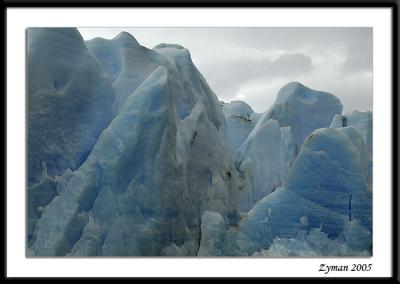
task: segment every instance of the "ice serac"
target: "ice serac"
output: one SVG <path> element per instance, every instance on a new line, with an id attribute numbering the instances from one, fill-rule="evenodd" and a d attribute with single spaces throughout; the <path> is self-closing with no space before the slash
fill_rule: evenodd
<path id="1" fill-rule="evenodd" d="M 366 147 L 368 152 L 369 157 L 372 161 L 372 145 L 373 147 L 372 126 L 373 116 L 371 111 L 359 112 L 361 111 L 353 111 L 342 115 L 335 115 L 331 123 L 330 128 L 338 128 L 342 127 L 351 126 L 355 128 L 359 131 L 363 138 Z"/>
<path id="2" fill-rule="evenodd" d="M 273 105 L 268 111 L 268 117 L 277 120 L 281 127 L 290 126 L 292 130 L 297 149 L 300 150 L 302 144 L 306 137 L 312 133 L 315 130 L 320 128 L 329 127 L 334 115 L 342 113 L 343 106 L 338 98 L 331 94 L 326 92 L 318 91 L 313 90 L 297 82 L 291 82 L 281 88 Z"/>
<path id="3" fill-rule="evenodd" d="M 229 226 L 221 215 L 217 212 L 207 210 L 202 213 L 201 220 L 201 234 L 200 245 L 197 256 L 201 257 L 220 256 L 248 256 L 241 246 L 243 244 L 239 241 L 244 237 L 235 228 Z"/>
<path id="4" fill-rule="evenodd" d="M 184 96 L 176 96 L 175 104 L 179 115 L 182 118 L 186 117 L 189 113 L 187 109 L 186 105 L 192 106 L 199 101 L 203 104 L 211 123 L 219 130 L 221 127 L 226 128 L 225 121 L 222 110 L 216 95 L 209 86 L 205 79 L 192 62 L 189 50 L 179 45 L 162 43 L 154 47 L 153 50 L 167 58 L 170 63 L 174 66 L 170 69 L 176 69 L 179 74 L 178 80 L 183 81 L 179 84 L 177 92 L 178 91 L 188 95 Z M 223 131 L 224 135 L 226 136 L 225 132 Z"/>
<path id="5" fill-rule="evenodd" d="M 359 131 L 362 136 L 367 152 L 368 162 L 368 181 L 370 189 L 372 190 L 372 178 L 373 158 L 373 154 L 372 150 L 373 146 L 372 127 L 372 111 L 359 112 L 361 111 L 353 111 L 342 116 L 340 115 L 335 115 L 331 124 L 329 128 L 337 128 L 342 127 L 351 126 L 355 128 Z"/>
<path id="6" fill-rule="evenodd" d="M 359 112 L 361 111 L 353 111 L 344 115 L 345 126 L 351 126 L 356 128 L 361 134 L 363 138 L 368 151 L 369 157 L 372 161 L 372 149 L 373 143 L 372 130 L 372 126 L 373 116 L 371 111 Z"/>
<path id="7" fill-rule="evenodd" d="M 343 123 L 344 117 L 342 115 L 338 114 L 336 114 L 333 118 L 331 124 L 330 123 L 329 128 L 339 128 L 344 126 Z"/>
<path id="8" fill-rule="evenodd" d="M 364 231 L 372 231 L 371 211 L 372 207 L 371 194 L 368 190 L 368 180 L 367 155 L 360 132 L 351 127 L 342 128 L 328 128 L 316 130 L 306 139 L 282 186 L 258 202 L 239 224 L 240 230 L 250 241 L 247 252 L 251 255 L 254 251 L 270 246 L 274 237 L 285 238 L 295 238 L 299 232 L 313 228 L 319 228 L 331 238 L 336 238 L 342 233 L 347 222 L 357 222 L 358 226 L 354 226 L 354 230 L 360 227 Z M 371 238 L 366 238 L 363 249 L 370 251 Z"/>
<path id="9" fill-rule="evenodd" d="M 211 91 L 204 79 L 193 65 L 186 49 L 168 45 L 156 47 L 154 55 L 163 58 L 164 64 L 156 68 L 126 99 L 122 108 L 106 129 L 102 132 L 86 161 L 68 180 L 50 204 L 44 208 L 37 225 L 35 241 L 30 245 L 30 251 L 35 255 L 196 255 L 200 246 L 201 226 L 208 226 L 198 218 L 206 211 L 217 212 L 227 225 L 235 214 L 230 189 L 237 187 L 238 177 L 227 142 L 224 117 L 215 94 Z"/>
<path id="10" fill-rule="evenodd" d="M 29 151 L 28 162 L 29 173 L 28 180 L 29 185 L 38 183 L 43 169 L 42 162 L 46 164 L 47 173 L 51 176 L 62 175 L 67 168 L 76 169 L 85 158 L 93 146 L 102 129 L 106 127 L 112 118 L 113 113 L 110 106 L 115 98 L 110 78 L 92 54 L 86 47 L 80 33 L 74 28 L 29 28 L 27 32 L 28 84 L 28 147 Z"/>
<path id="11" fill-rule="evenodd" d="M 237 101 L 228 104 L 220 102 L 192 61 L 189 51 L 181 45 L 162 43 L 151 49 L 143 48 L 130 34 L 122 33 L 110 40 L 98 38 L 85 42 L 75 29 L 28 29 L 28 233 L 27 252 L 31 256 L 207 256 L 298 255 L 302 256 L 349 255 L 369 255 L 371 251 L 371 227 L 372 113 L 352 113 L 342 117 L 340 101 L 331 94 L 315 91 L 297 83 L 290 83 L 281 90 L 275 103 L 270 110 L 262 114 L 254 112 L 246 103 Z"/>
<path id="12" fill-rule="evenodd" d="M 238 150 L 236 163 L 240 173 L 250 179 L 251 183 L 251 187 L 252 205 L 273 191 L 280 186 L 295 156 L 295 146 L 290 127 L 280 127 L 277 121 L 269 118 L 265 113 L 260 119 L 255 127 Z"/>
<path id="13" fill-rule="evenodd" d="M 229 248 L 227 244 L 228 227 L 225 223 L 224 219 L 219 213 L 210 211 L 205 211 L 201 218 L 201 238 L 199 250 L 196 256 L 221 256 L 229 254 Z"/>
<path id="14" fill-rule="evenodd" d="M 133 36 L 126 32 L 122 32 L 110 40 L 100 38 L 96 38 L 86 41 L 85 43 L 89 50 L 95 55 L 102 65 L 104 69 L 112 79 L 112 84 L 115 90 L 115 94 L 116 98 L 114 107 L 117 112 L 122 109 L 125 101 L 132 93 L 150 74 L 153 71 L 165 61 L 161 56 L 157 56 L 155 52 L 140 45 Z"/>
<path id="15" fill-rule="evenodd" d="M 108 124 L 114 115 L 111 106 L 114 100 L 114 92 L 111 79 L 101 66 L 98 61 L 86 47 L 80 33 L 74 28 L 28 28 L 27 33 L 27 111 L 28 175 L 28 241 L 33 238 L 36 221 L 41 216 L 43 209 L 57 194 L 58 177 L 63 175 L 70 170 L 75 170 L 84 162 L 97 140 L 101 132 Z"/>
<path id="16" fill-rule="evenodd" d="M 341 234 L 335 239 L 329 238 L 327 234 L 321 231 L 321 228 L 313 228 L 309 230 L 300 231 L 295 238 L 275 238 L 270 247 L 266 250 L 262 250 L 254 253 L 253 256 L 266 257 L 282 257 L 299 256 L 303 257 L 340 256 L 370 256 L 370 252 L 368 248 L 370 247 L 371 232 L 365 229 L 365 227 L 359 225 L 357 221 L 347 221 Z"/>
<path id="17" fill-rule="evenodd" d="M 250 106 L 246 103 L 242 101 L 234 101 L 223 105 L 223 111 L 226 119 L 227 127 L 227 132 L 229 140 L 231 146 L 233 151 L 236 151 L 242 144 L 246 139 L 255 125 L 254 121 L 252 118 L 254 112 Z"/>
<path id="18" fill-rule="evenodd" d="M 321 129 L 317 130 L 307 138 L 306 143 L 299 153 L 299 157 L 292 166 L 288 177 L 284 184 L 286 188 L 293 191 L 298 195 L 305 199 L 310 200 L 340 214 L 347 215 L 351 218 L 358 219 L 361 224 L 370 228 L 371 224 L 371 199 L 370 192 L 367 191 L 368 186 L 368 157 L 362 137 L 356 129 L 352 127 L 346 127 L 337 129 Z"/>

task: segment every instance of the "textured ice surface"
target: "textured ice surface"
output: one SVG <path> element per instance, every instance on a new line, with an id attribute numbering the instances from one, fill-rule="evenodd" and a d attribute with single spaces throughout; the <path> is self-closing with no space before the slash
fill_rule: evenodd
<path id="1" fill-rule="evenodd" d="M 372 125 L 373 117 L 371 111 L 359 112 L 361 111 L 353 111 L 344 115 L 335 115 L 331 123 L 330 128 L 338 128 L 347 126 L 351 126 L 355 128 L 359 131 L 363 138 L 366 147 L 368 152 L 369 157 L 372 161 Z"/>
<path id="2" fill-rule="evenodd" d="M 333 118 L 331 123 L 329 127 L 330 128 L 339 128 L 344 126 L 343 124 L 343 120 L 344 120 L 343 116 L 339 114 L 336 114 Z"/>
<path id="3" fill-rule="evenodd" d="M 197 256 L 211 256 L 226 255 L 228 250 L 227 241 L 228 228 L 225 223 L 223 218 L 218 212 L 205 211 L 202 216 L 201 221 L 201 240 L 199 250 Z"/>
<path id="4" fill-rule="evenodd" d="M 101 67 L 98 61 L 86 47 L 80 34 L 76 29 L 68 28 L 29 28 L 27 32 L 28 84 L 27 94 L 28 102 L 28 184 L 32 185 L 40 182 L 44 162 L 50 176 L 61 175 L 69 168 L 75 170 L 87 157 L 102 130 L 106 127 L 113 116 L 111 106 L 114 100 L 114 93 L 111 79 Z"/>
<path id="5" fill-rule="evenodd" d="M 237 159 L 237 166 L 240 172 L 251 180 L 252 190 L 252 205 L 259 200 L 280 186 L 294 158 L 295 152 L 295 146 L 290 127 L 281 128 L 276 120 L 270 119 L 264 114 L 260 119 L 255 127 L 238 150 Z"/>
<path id="6" fill-rule="evenodd" d="M 330 94 L 312 90 L 298 83 L 290 83 L 280 91 L 274 105 L 265 113 L 256 113 L 244 102 L 237 101 L 227 104 L 219 101 L 191 60 L 190 52 L 181 45 L 162 43 L 151 49 L 143 48 L 129 33 L 122 33 L 110 40 L 98 38 L 85 42 L 75 28 L 53 29 L 34 28 L 28 30 L 28 255 L 33 256 L 189 256 L 362 255 L 371 253 L 372 112 L 341 115 L 342 106 L 337 98 Z"/>
<path id="7" fill-rule="evenodd" d="M 188 51 L 167 46 L 167 52 L 157 47 L 157 52 L 165 57 L 165 64 L 158 67 L 128 96 L 115 118 L 101 134 L 87 159 L 68 181 L 63 189 L 43 211 L 35 231 L 35 238 L 31 246 L 34 254 L 45 255 L 167 255 L 176 251 L 195 256 L 199 247 L 200 231 L 200 216 L 205 209 L 219 212 L 226 222 L 235 211 L 231 199 L 230 187 L 234 188 L 237 175 L 227 141 L 224 117 L 216 97 L 191 62 Z"/>
<path id="8" fill-rule="evenodd" d="M 294 238 L 284 238 L 276 237 L 273 241 L 272 245 L 266 250 L 262 250 L 254 253 L 253 256 L 266 257 L 282 257 L 299 256 L 303 257 L 340 256 L 370 256 L 371 238 L 371 233 L 356 222 L 358 221 L 347 221 L 343 232 L 335 239 L 329 238 L 327 234 L 322 232 L 320 228 L 313 228 L 307 231 L 299 231 L 298 235 Z"/>
<path id="9" fill-rule="evenodd" d="M 270 245 L 274 237 L 287 238 L 295 238 L 299 231 L 318 227 L 330 237 L 337 237 L 343 230 L 347 220 L 356 220 L 364 230 L 372 231 L 372 216 L 371 212 L 372 206 L 371 194 L 368 190 L 368 170 L 365 149 L 362 138 L 358 131 L 351 127 L 337 129 L 329 128 L 317 130 L 307 138 L 298 156 L 290 169 L 282 187 L 260 200 L 253 208 L 241 221 L 239 225 L 241 232 L 253 243 L 256 248 L 250 247 L 248 253 Z"/>
<path id="10" fill-rule="evenodd" d="M 373 118 L 371 111 L 360 112 L 358 111 L 353 111 L 343 116 L 339 115 L 335 115 L 331 124 L 330 127 L 336 128 L 348 126 L 351 126 L 358 130 L 362 136 L 367 151 L 368 165 L 368 182 L 371 191 L 372 189 L 373 155 L 372 148 L 373 148 L 372 125 Z"/>
<path id="11" fill-rule="evenodd" d="M 300 152 L 298 157 L 294 163 L 284 184 L 286 188 L 293 191 L 300 196 L 317 203 L 335 212 L 346 215 L 351 213 L 353 218 L 360 219 L 362 224 L 370 226 L 371 218 L 370 205 L 370 196 L 367 191 L 368 183 L 368 165 L 367 156 L 363 140 L 358 131 L 352 127 L 347 127 L 336 129 L 321 129 L 317 130 L 307 138 L 306 142 Z M 351 212 L 349 212 L 349 199 L 351 199 Z"/>
<path id="12" fill-rule="evenodd" d="M 88 156 L 101 132 L 108 124 L 114 115 L 111 106 L 114 100 L 114 92 L 111 79 L 101 67 L 98 61 L 86 47 L 80 34 L 76 29 L 68 28 L 28 28 L 27 33 L 27 77 L 28 83 L 27 96 L 28 181 L 28 240 L 33 237 L 36 221 L 41 215 L 44 208 L 56 194 L 56 181 L 55 176 L 61 176 L 69 169 L 76 170 Z"/>
<path id="13" fill-rule="evenodd" d="M 236 151 L 242 144 L 246 139 L 256 124 L 252 118 L 254 112 L 250 106 L 244 102 L 240 101 L 233 101 L 228 104 L 224 104 L 223 109 L 226 120 L 227 126 L 227 131 L 229 140 L 232 150 Z"/>
<path id="14" fill-rule="evenodd" d="M 85 42 L 89 50 L 98 58 L 104 69 L 112 79 L 112 83 L 115 90 L 116 101 L 114 106 L 117 111 L 121 110 L 125 101 L 145 78 L 147 78 L 153 70 L 159 66 L 163 60 L 162 56 L 158 56 L 155 52 L 140 45 L 133 36 L 126 32 L 122 32 L 115 37 L 109 40 L 101 38 L 95 38 Z"/>
<path id="15" fill-rule="evenodd" d="M 344 115 L 345 121 L 345 126 L 352 126 L 356 128 L 361 134 L 363 138 L 366 145 L 368 151 L 369 157 L 372 161 L 372 112 L 370 111 L 362 112 L 356 111 L 354 111 Z"/>
<path id="16" fill-rule="evenodd" d="M 277 120 L 281 126 L 290 126 L 292 130 L 297 149 L 299 150 L 305 138 L 315 130 L 321 128 L 329 126 L 335 114 L 341 114 L 343 107 L 338 98 L 331 94 L 326 92 L 318 91 L 313 90 L 297 82 L 291 82 L 284 86 L 279 92 L 273 106 L 268 111 L 268 117 Z"/>

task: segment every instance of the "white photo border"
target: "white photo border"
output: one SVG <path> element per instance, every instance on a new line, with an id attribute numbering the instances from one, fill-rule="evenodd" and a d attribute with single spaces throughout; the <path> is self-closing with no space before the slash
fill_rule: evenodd
<path id="1" fill-rule="evenodd" d="M 7 277 L 204 277 L 392 277 L 392 171 L 387 169 L 392 163 L 392 40 L 392 7 L 383 8 L 200 8 L 12 8 L 7 8 L 7 173 L 7 260 Z M 374 162 L 373 185 L 373 256 L 369 258 L 173 258 L 27 258 L 25 252 L 26 246 L 25 221 L 25 179 L 26 111 L 25 106 L 26 42 L 25 31 L 27 27 L 373 27 L 373 126 Z M 317 271 L 322 263 L 329 265 L 372 264 L 372 270 L 368 272 L 333 272 L 326 275 Z"/>

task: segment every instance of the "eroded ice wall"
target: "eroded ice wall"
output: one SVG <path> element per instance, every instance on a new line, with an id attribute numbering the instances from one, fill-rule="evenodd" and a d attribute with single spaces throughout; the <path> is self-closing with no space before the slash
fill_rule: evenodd
<path id="1" fill-rule="evenodd" d="M 227 226 L 237 213 L 232 201 L 231 188 L 238 188 L 238 177 L 227 141 L 225 120 L 217 98 L 193 64 L 187 49 L 167 44 L 163 44 L 148 52 L 159 65 L 139 84 L 125 100 L 120 100 L 123 106 L 117 108 L 116 116 L 100 135 L 88 157 L 82 165 L 61 182 L 57 194 L 49 205 L 41 209 L 41 215 L 34 232 L 34 237 L 30 245 L 30 254 L 35 255 L 164 255 L 172 254 L 196 255 L 200 245 L 200 217 L 203 211 L 212 210 L 221 215 Z M 115 77 L 114 86 L 118 79 L 120 75 Z M 123 94 L 116 90 L 117 95 Z"/>
<path id="2" fill-rule="evenodd" d="M 41 215 L 43 209 L 54 197 L 57 193 L 57 176 L 68 175 L 68 171 L 75 170 L 84 162 L 91 151 L 101 132 L 115 116 L 111 106 L 114 102 L 114 92 L 111 79 L 101 66 L 95 56 L 87 49 L 81 36 L 75 28 L 28 28 L 27 33 L 27 109 L 28 177 L 28 239 L 33 238 L 36 221 Z"/>
<path id="3" fill-rule="evenodd" d="M 76 29 L 35 29 L 28 29 L 28 254 L 34 256 L 117 256 L 166 255 L 181 256 L 268 255 L 363 255 L 371 252 L 372 230 L 371 196 L 372 158 L 372 113 L 355 113 L 343 115 L 340 101 L 329 93 L 312 90 L 298 83 L 289 83 L 281 89 L 273 106 L 263 114 L 256 113 L 244 102 L 221 103 L 193 63 L 189 51 L 180 45 L 163 43 L 151 49 L 144 48 L 129 33 L 122 33 L 110 40 L 98 38 L 85 42 Z M 332 249 L 327 251 L 314 243 L 319 239 Z"/>

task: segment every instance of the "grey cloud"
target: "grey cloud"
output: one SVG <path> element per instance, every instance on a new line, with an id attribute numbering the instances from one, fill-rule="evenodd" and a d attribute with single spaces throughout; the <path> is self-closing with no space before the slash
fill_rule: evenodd
<path id="1" fill-rule="evenodd" d="M 234 97 L 241 86 L 242 86 L 250 81 L 271 80 L 280 77 L 289 77 L 301 74 L 304 75 L 308 74 L 312 72 L 312 61 L 310 57 L 301 53 L 286 53 L 274 60 L 266 58 L 258 58 L 238 59 L 211 66 L 203 71 L 210 85 L 222 93 L 227 97 Z"/>
<path id="2" fill-rule="evenodd" d="M 305 74 L 303 75 L 309 74 L 312 70 L 312 59 L 308 56 L 301 53 L 295 53 L 291 54 L 285 54 L 281 56 L 276 60 L 271 62 L 270 71 L 277 75 L 281 76 L 299 74 Z"/>
<path id="3" fill-rule="evenodd" d="M 360 45 L 356 45 L 348 48 L 352 50 L 347 51 L 346 59 L 342 66 L 342 71 L 344 74 L 352 72 L 351 73 L 359 71 L 364 72 L 371 71 L 373 63 L 372 56 L 372 47 Z"/>
<path id="4" fill-rule="evenodd" d="M 193 61 L 218 96 L 224 100 L 234 99 L 240 89 L 247 88 L 246 99 L 251 106 L 259 111 L 265 110 L 274 99 L 280 87 L 290 81 L 299 81 L 313 88 L 333 93 L 341 99 L 345 109 L 372 110 L 372 50 L 373 32 L 372 28 L 302 28 L 294 28 L 97 28 L 89 28 L 79 29 L 86 40 L 97 36 L 110 38 L 122 31 L 126 31 L 130 33 L 144 46 L 151 48 L 161 42 L 177 43 L 189 49 L 191 53 Z"/>
<path id="5" fill-rule="evenodd" d="M 345 60 L 342 64 L 341 69 L 341 75 L 347 75 L 350 73 L 364 72 L 368 72 L 372 71 L 373 66 L 373 43 L 372 28 L 361 28 L 357 30 L 350 30 L 348 37 L 345 42 L 342 42 L 342 49 L 345 56 Z"/>

